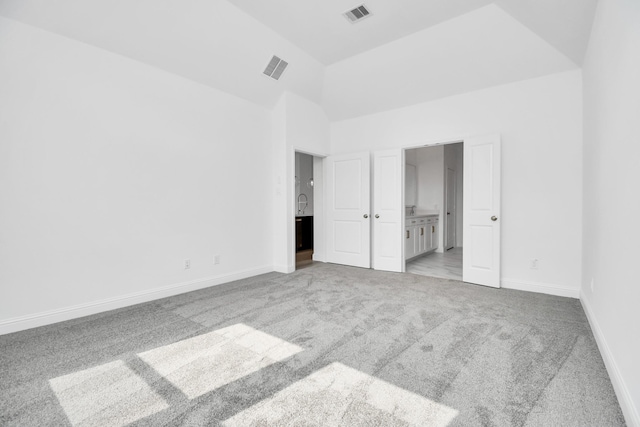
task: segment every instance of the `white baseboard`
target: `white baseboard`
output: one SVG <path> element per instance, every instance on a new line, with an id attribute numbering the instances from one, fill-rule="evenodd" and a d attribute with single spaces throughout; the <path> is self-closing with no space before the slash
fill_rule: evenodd
<path id="1" fill-rule="evenodd" d="M 618 368 L 617 364 L 603 333 L 594 315 L 589 302 L 584 293 L 581 293 L 580 300 L 590 325 L 610 378 L 624 416 L 626 422 L 629 427 L 640 427 L 640 417 L 638 409 L 632 399 L 625 381 Z"/>
<path id="2" fill-rule="evenodd" d="M 257 268 L 219 276 L 214 276 L 133 293 L 91 302 L 4 320 L 0 321 L 0 335 L 11 333 L 81 317 L 163 298 L 234 281 L 270 272 L 274 270 L 271 266 Z"/>
<path id="3" fill-rule="evenodd" d="M 501 287 L 508 289 L 512 289 L 533 292 L 547 294 L 557 296 L 574 298 L 578 299 L 580 296 L 580 290 L 578 289 L 560 285 L 542 283 L 526 282 L 518 280 L 508 279 L 501 279 Z"/>

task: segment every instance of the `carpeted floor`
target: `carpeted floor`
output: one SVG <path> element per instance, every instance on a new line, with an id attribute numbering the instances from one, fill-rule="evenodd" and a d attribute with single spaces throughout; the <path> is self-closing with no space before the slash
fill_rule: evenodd
<path id="1" fill-rule="evenodd" d="M 385 273 L 326 264 L 316 264 L 288 275 L 274 273 L 135 306 L 0 337 L 0 425 L 40 426 L 201 425 L 247 426 L 624 426 L 622 414 L 579 300 L 508 290 L 489 288 L 407 274 Z"/>

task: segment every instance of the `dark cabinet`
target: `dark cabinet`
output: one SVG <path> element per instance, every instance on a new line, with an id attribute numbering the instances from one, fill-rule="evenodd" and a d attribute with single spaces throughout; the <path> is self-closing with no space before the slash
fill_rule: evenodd
<path id="1" fill-rule="evenodd" d="M 313 216 L 304 216 L 302 217 L 296 217 L 296 252 L 313 249 Z"/>

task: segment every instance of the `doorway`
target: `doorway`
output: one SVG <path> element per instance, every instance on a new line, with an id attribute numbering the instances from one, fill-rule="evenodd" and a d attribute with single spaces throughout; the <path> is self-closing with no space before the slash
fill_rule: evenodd
<path id="1" fill-rule="evenodd" d="M 462 280 L 463 276 L 463 235 L 462 231 L 463 215 L 464 149 L 462 142 L 410 149 L 405 150 L 405 227 L 404 231 L 405 251 L 405 271 L 409 273 L 447 279 Z"/>
<path id="2" fill-rule="evenodd" d="M 295 222 L 295 269 L 303 268 L 312 264 L 314 257 L 316 227 L 314 214 L 317 209 L 316 184 L 314 177 L 321 159 L 305 153 L 299 152 L 295 152 L 295 174 L 294 178 L 295 182 L 294 212 Z"/>
<path id="3" fill-rule="evenodd" d="M 501 139 L 499 133 L 470 137 L 440 146 L 440 160 L 431 167 L 422 168 L 414 162 L 416 180 L 420 179 L 422 169 L 426 174 L 437 170 L 441 184 L 436 202 L 422 201 L 423 191 L 417 188 L 419 181 L 415 181 L 415 195 L 405 194 L 405 190 L 412 187 L 405 176 L 414 150 L 444 144 L 438 143 L 416 148 L 378 150 L 328 156 L 324 160 L 326 215 L 326 262 L 386 271 L 403 272 L 407 271 L 407 262 L 428 254 L 444 254 L 444 231 L 453 237 L 456 247 L 462 249 L 462 281 L 493 287 L 500 287 L 501 240 L 500 235 L 500 167 Z M 446 149 L 448 160 L 452 158 L 451 154 L 457 147 L 458 153 L 452 157 L 460 159 L 450 168 L 456 171 L 455 200 L 454 212 L 449 211 L 451 219 L 445 221 L 445 146 L 455 144 L 459 146 Z M 445 223 L 454 230 L 444 229 Z"/>

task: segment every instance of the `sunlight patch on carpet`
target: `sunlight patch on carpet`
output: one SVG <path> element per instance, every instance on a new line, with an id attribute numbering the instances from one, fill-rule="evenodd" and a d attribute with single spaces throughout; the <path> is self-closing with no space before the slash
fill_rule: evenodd
<path id="1" fill-rule="evenodd" d="M 122 426 L 168 408 L 168 404 L 156 393 L 150 388 L 148 384 L 120 360 L 116 360 L 99 366 L 51 379 L 49 383 L 72 425 L 77 426 L 85 425 L 90 426 Z"/>
<path id="2" fill-rule="evenodd" d="M 286 341 L 240 323 L 211 332 L 138 354 L 140 358 L 181 391 L 190 399 L 195 398 L 258 371 L 263 368 L 288 358 L 302 351 L 302 348 Z"/>
<path id="3" fill-rule="evenodd" d="M 241 412 L 225 421 L 223 425 L 227 427 L 277 425 L 341 426 L 348 425 L 397 425 L 446 427 L 458 414 L 457 410 L 403 389 L 380 379 L 337 362 L 334 362 L 284 389 L 273 396 Z"/>

